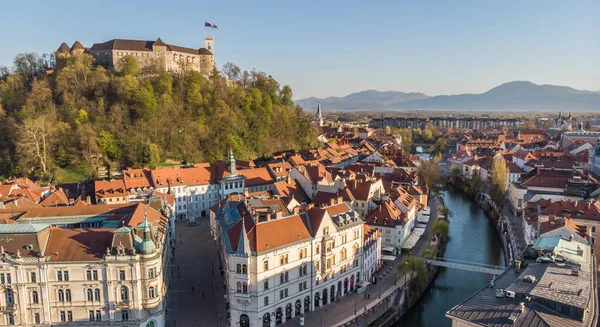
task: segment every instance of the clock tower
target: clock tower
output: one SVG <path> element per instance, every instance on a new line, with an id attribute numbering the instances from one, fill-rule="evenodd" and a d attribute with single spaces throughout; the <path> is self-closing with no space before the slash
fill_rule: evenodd
<path id="1" fill-rule="evenodd" d="M 205 36 L 205 48 L 211 52 L 214 56 L 214 37 L 212 36 Z"/>

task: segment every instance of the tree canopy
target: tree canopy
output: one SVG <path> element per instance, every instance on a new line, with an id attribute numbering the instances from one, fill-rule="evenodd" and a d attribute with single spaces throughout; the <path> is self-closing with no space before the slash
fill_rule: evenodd
<path id="1" fill-rule="evenodd" d="M 135 60 L 123 59 L 116 72 L 95 65 L 92 57 L 85 54 L 75 55 L 61 60 L 56 64 L 46 56 L 26 54 L 18 56 L 12 69 L 3 69 L 0 78 L 0 156 L 11 159 L 0 161 L 0 176 L 25 175 L 52 179 L 57 170 L 84 165 L 92 167 L 109 164 L 114 168 L 152 166 L 167 159 L 179 162 L 197 162 L 224 159 L 229 148 L 242 160 L 266 157 L 277 151 L 313 147 L 317 145 L 315 128 L 311 128 L 311 119 L 298 107 L 293 105 L 291 88 L 280 84 L 266 73 L 242 71 L 234 64 L 226 64 L 227 80 L 216 71 L 209 77 L 190 70 L 173 73 L 158 70 L 141 72 Z"/>

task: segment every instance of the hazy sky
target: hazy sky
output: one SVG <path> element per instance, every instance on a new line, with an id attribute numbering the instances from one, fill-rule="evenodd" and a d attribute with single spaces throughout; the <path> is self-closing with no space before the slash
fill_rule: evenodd
<path id="1" fill-rule="evenodd" d="M 527 80 L 540 84 L 567 85 L 578 89 L 600 90 L 600 1 L 506 1 L 422 1 L 335 1 L 331 0 L 311 1 L 236 1 L 230 0 L 196 1 L 34 1 L 1 1 L 0 6 L 0 65 L 10 65 L 15 55 L 21 52 L 53 53 L 63 41 L 70 45 L 77 39 L 86 47 L 114 38 L 122 38 L 154 40 L 158 37 L 168 43 L 191 47 L 203 47 L 204 20 L 218 24 L 220 30 L 215 32 L 215 55 L 218 66 L 230 61 L 245 69 L 263 70 L 282 83 L 292 85 L 295 98 L 314 96 L 342 96 L 352 92 L 368 89 L 424 92 L 428 95 L 483 92 L 501 83 L 516 80 Z"/>

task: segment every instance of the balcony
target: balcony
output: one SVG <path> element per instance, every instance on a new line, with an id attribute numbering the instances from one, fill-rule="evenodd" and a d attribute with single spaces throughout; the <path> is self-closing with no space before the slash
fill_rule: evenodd
<path id="1" fill-rule="evenodd" d="M 115 302 L 115 308 L 124 309 L 126 309 L 130 307 L 130 302 L 128 301 L 118 301 L 120 302 Z"/>
<path id="2" fill-rule="evenodd" d="M 246 293 L 236 292 L 234 295 L 234 296 L 238 303 L 250 303 L 251 301 L 251 297 L 250 293 Z"/>

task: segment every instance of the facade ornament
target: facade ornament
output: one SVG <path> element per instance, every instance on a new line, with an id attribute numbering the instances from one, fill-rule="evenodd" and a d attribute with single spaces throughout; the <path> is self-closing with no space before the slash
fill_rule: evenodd
<path id="1" fill-rule="evenodd" d="M 111 256 L 111 252 L 109 247 L 107 247 L 106 250 L 106 254 L 107 256 Z"/>
<path id="2" fill-rule="evenodd" d="M 16 254 L 18 258 L 22 258 L 21 257 L 20 249 L 19 251 L 18 248 Z"/>

